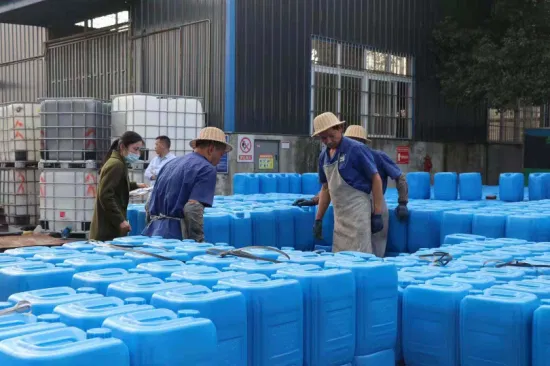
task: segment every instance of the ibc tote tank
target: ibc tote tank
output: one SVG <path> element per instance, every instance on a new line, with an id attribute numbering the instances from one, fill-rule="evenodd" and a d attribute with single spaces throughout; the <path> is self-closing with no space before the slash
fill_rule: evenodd
<path id="1" fill-rule="evenodd" d="M 458 195 L 458 180 L 457 173 L 451 172 L 442 172 L 434 174 L 434 200 L 440 200 L 449 201 L 456 200 Z"/>
<path id="2" fill-rule="evenodd" d="M 499 197 L 501 201 L 510 202 L 518 202 L 523 201 L 524 197 L 524 175 L 520 173 L 501 173 L 499 180 Z"/>
<path id="3" fill-rule="evenodd" d="M 406 179 L 408 184 L 409 194 L 409 199 L 430 199 L 430 174 L 426 172 L 411 172 L 406 174 Z"/>

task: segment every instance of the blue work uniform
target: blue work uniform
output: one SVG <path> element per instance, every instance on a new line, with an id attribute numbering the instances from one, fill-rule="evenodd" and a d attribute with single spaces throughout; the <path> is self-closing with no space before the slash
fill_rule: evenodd
<path id="1" fill-rule="evenodd" d="M 327 184 L 333 206 L 334 214 L 333 252 L 346 251 L 355 251 L 373 253 L 371 237 L 371 214 L 365 216 L 364 212 L 371 212 L 371 201 L 372 177 L 378 172 L 376 166 L 372 152 L 367 146 L 344 136 L 331 159 L 328 148 L 321 152 L 319 159 L 319 175 L 321 184 Z"/>
<path id="2" fill-rule="evenodd" d="M 387 188 L 388 181 L 388 177 L 396 181 L 402 174 L 402 172 L 395 162 L 384 152 L 379 150 L 371 150 L 376 164 L 377 169 L 382 181 L 383 189 L 383 193 L 385 193 Z"/>
<path id="3" fill-rule="evenodd" d="M 216 183 L 216 168 L 202 155 L 193 152 L 182 157 L 178 157 L 170 161 L 161 169 L 150 200 L 149 209 L 152 218 L 162 216 L 169 219 L 153 219 L 147 228 L 143 231 L 143 235 L 152 236 L 158 235 L 166 238 L 179 239 L 183 238 L 180 220 L 184 218 L 184 207 L 189 200 L 196 200 L 206 207 L 212 207 Z"/>
<path id="4" fill-rule="evenodd" d="M 322 184 L 327 183 L 327 178 L 323 166 L 335 163 L 337 159 L 340 159 L 338 166 L 338 171 L 345 182 L 352 187 L 360 191 L 370 194 L 372 189 L 372 176 L 378 172 L 377 165 L 374 155 L 374 151 L 364 144 L 349 138 L 343 137 L 341 142 L 332 158 L 330 158 L 329 149 L 324 148 L 319 157 L 319 179 Z"/>

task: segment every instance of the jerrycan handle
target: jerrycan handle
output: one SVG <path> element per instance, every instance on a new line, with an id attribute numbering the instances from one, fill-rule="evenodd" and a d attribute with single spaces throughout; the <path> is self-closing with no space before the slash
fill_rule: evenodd
<path id="1" fill-rule="evenodd" d="M 198 310 L 184 309 L 183 310 L 179 310 L 177 314 L 178 318 L 192 317 L 196 318 L 200 317 L 200 313 Z"/>

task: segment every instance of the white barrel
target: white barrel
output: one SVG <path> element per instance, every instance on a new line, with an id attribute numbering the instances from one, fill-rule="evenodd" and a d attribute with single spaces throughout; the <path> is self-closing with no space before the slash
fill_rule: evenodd
<path id="1" fill-rule="evenodd" d="M 4 207 L 4 211 L 6 215 L 7 223 L 10 225 L 22 226 L 27 225 L 36 225 L 38 222 L 38 194 L 39 188 L 38 183 L 39 179 L 38 177 L 39 173 L 36 167 L 27 167 L 25 168 L 0 168 L 0 206 Z"/>
<path id="2" fill-rule="evenodd" d="M 150 161 L 156 156 L 154 149 L 155 138 L 164 135 L 171 139 L 171 150 L 175 155 L 180 156 L 192 151 L 189 145 L 190 141 L 198 137 L 200 130 L 205 127 L 205 114 L 202 99 L 198 98 L 177 96 L 167 96 L 144 94 L 128 94 L 114 96 L 112 100 L 112 139 L 118 138 L 126 131 L 134 131 L 141 135 L 145 141 L 147 152 L 145 160 Z"/>
<path id="3" fill-rule="evenodd" d="M 81 233 L 89 231 L 93 214 L 99 179 L 98 171 L 93 161 L 89 161 L 84 164 L 80 164 L 69 162 L 45 162 L 39 164 L 40 172 L 40 223 L 43 229 L 55 232 L 59 232 L 70 226 L 73 233 Z"/>
<path id="4" fill-rule="evenodd" d="M 46 99 L 41 102 L 40 112 L 43 143 L 43 156 L 46 161 L 80 161 L 89 160 L 102 161 L 110 146 L 110 136 L 111 126 L 110 103 L 99 100 L 87 98 L 62 98 L 58 99 Z"/>
<path id="5" fill-rule="evenodd" d="M 30 103 L 19 102 L 0 105 L 0 161 L 5 162 L 25 161 L 36 162 L 40 160 L 40 146 L 41 141 L 40 114 L 40 105 L 35 103 Z"/>

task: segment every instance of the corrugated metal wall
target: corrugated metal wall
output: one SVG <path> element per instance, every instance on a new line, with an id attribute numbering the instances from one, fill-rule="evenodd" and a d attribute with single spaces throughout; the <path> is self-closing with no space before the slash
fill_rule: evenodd
<path id="1" fill-rule="evenodd" d="M 129 50 L 128 31 L 126 25 L 109 31 L 93 32 L 84 36 L 70 37 L 52 41 L 47 43 L 45 58 L 46 67 L 47 97 L 88 97 L 109 100 L 111 95 L 124 93 L 128 92 L 128 54 Z"/>
<path id="2" fill-rule="evenodd" d="M 405 54 L 414 56 L 414 139 L 428 141 L 458 141 L 483 142 L 486 137 L 486 112 L 485 108 L 463 109 L 452 108 L 444 103 L 434 72 L 435 68 L 435 58 L 431 51 L 431 36 L 434 25 L 442 18 L 441 0 L 406 1 L 398 0 L 305 0 L 301 1 L 237 0 L 236 57 L 236 130 L 240 132 L 256 132 L 290 134 L 310 134 L 311 48 L 312 36 L 326 37 L 394 54 Z"/>
<path id="3" fill-rule="evenodd" d="M 24 101 L 29 102 L 34 101 L 39 97 L 43 95 L 44 79 L 44 66 L 42 57 L 43 49 L 43 44 L 46 39 L 46 32 L 44 28 L 7 24 L 0 24 L 0 103 L 12 101 Z"/>
<path id="4" fill-rule="evenodd" d="M 204 97 L 208 114 L 208 125 L 223 127 L 224 95 L 225 25 L 225 0 L 138 0 L 133 8 L 132 18 L 133 24 L 134 53 L 135 70 L 139 70 L 132 83 L 136 91 L 148 93 L 178 94 Z"/>

